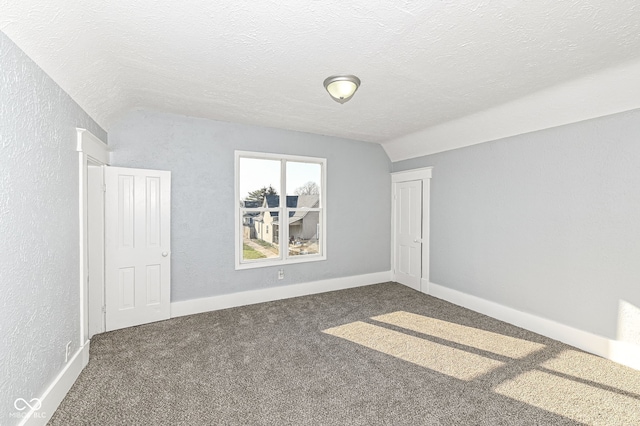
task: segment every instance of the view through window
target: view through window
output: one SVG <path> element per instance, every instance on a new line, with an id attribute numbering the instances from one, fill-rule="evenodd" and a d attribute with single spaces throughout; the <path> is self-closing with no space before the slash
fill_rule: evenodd
<path id="1" fill-rule="evenodd" d="M 324 231 L 326 190 L 325 185 L 325 174 L 326 160 L 321 158 L 282 155 L 246 152 L 236 152 L 236 186 L 238 229 L 236 264 L 237 268 L 254 267 L 324 259 Z"/>

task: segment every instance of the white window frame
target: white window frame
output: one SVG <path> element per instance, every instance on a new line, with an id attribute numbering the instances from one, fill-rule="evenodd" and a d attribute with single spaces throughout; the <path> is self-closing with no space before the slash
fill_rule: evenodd
<path id="1" fill-rule="evenodd" d="M 235 176 L 234 181 L 235 203 L 234 211 L 235 223 L 235 269 L 239 270 L 284 265 L 327 260 L 327 222 L 326 218 L 327 204 L 326 188 L 327 162 L 325 158 L 302 156 L 235 150 Z M 289 240 L 289 226 L 279 226 L 280 231 L 279 240 L 279 258 L 243 260 L 243 231 L 242 210 L 240 203 L 241 197 L 239 184 L 240 172 L 240 158 L 247 158 L 271 160 L 277 160 L 281 162 L 280 182 L 280 205 L 277 209 L 280 218 L 288 217 L 288 209 L 286 205 L 286 162 L 298 162 L 318 164 L 321 166 L 320 199 L 318 208 L 308 209 L 312 211 L 320 211 L 321 225 L 319 247 L 319 253 L 295 256 L 289 256 L 288 244 Z M 252 209 L 254 211 L 269 211 L 274 209 Z"/>

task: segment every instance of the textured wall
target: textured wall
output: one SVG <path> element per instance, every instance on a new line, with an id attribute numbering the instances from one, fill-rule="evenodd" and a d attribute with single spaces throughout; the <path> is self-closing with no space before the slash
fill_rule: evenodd
<path id="1" fill-rule="evenodd" d="M 390 162 L 380 145 L 289 131 L 212 121 L 167 114 L 140 111 L 130 113 L 111 128 L 109 133 L 112 165 L 119 166 L 172 170 L 172 302 L 231 293 L 247 290 L 390 270 Z M 327 158 L 328 202 L 327 261 L 284 266 L 285 280 L 277 280 L 277 267 L 234 271 L 234 153 L 235 149 L 321 157 Z"/>
<path id="2" fill-rule="evenodd" d="M 64 366 L 65 344 L 71 340 L 74 353 L 80 346 L 78 215 L 78 155 L 75 150 L 76 134 L 75 127 L 84 127 L 106 141 L 106 135 L 69 96 L 2 33 L 0 33 L 0 314 L 0 425 L 11 424 L 19 420 L 9 416 L 16 398 L 28 399 L 40 396 Z"/>
<path id="3" fill-rule="evenodd" d="M 628 112 L 392 164 L 394 171 L 434 165 L 431 206 L 431 281 L 458 290 L 610 338 L 620 337 L 624 314 L 618 310 L 622 301 L 640 308 L 640 110 Z"/>

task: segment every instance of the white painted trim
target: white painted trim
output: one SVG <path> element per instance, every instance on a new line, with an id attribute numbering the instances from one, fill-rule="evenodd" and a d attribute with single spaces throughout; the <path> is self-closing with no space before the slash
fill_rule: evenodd
<path id="1" fill-rule="evenodd" d="M 79 164 L 79 247 L 80 258 L 79 273 L 80 297 L 80 337 L 79 342 L 88 341 L 88 285 L 87 281 L 88 269 L 88 241 L 87 237 L 88 227 L 88 206 L 87 195 L 88 163 L 91 162 L 98 165 L 104 165 L 108 164 L 109 155 L 106 144 L 90 132 L 85 129 L 77 128 L 77 138 L 76 147 L 78 152 Z"/>
<path id="2" fill-rule="evenodd" d="M 421 281 L 421 291 L 426 294 L 430 294 L 430 283 L 428 279 L 424 278 L 422 278 Z"/>
<path id="3" fill-rule="evenodd" d="M 430 127 L 414 133 L 382 143 L 383 147 L 392 162 L 418 157 L 517 135 L 605 116 L 640 108 L 640 99 L 637 95 L 640 91 L 640 60 L 629 64 L 612 68 L 578 79 L 551 87 L 521 98 L 471 115 Z"/>
<path id="4" fill-rule="evenodd" d="M 640 371 L 640 345 L 622 341 L 613 340 L 609 340 L 609 354 L 606 358 Z"/>
<path id="5" fill-rule="evenodd" d="M 429 286 L 429 294 L 435 297 L 514 325 L 559 341 L 621 364 L 640 370 L 640 346 L 613 340 L 535 315 L 527 313 L 475 296 L 471 295 L 431 282 Z"/>
<path id="6" fill-rule="evenodd" d="M 36 411 L 32 410 L 19 424 L 21 426 L 31 426 L 46 425 L 81 373 L 88 363 L 89 359 L 90 341 L 86 341 L 84 345 L 80 347 L 51 384 L 40 397 L 41 405 L 40 409 Z"/>
<path id="7" fill-rule="evenodd" d="M 433 167 L 426 167 L 424 168 L 413 169 L 409 170 L 396 172 L 391 173 L 392 179 L 392 183 L 403 182 L 417 180 L 423 180 L 432 178 L 432 173 Z"/>
<path id="8" fill-rule="evenodd" d="M 103 309 L 105 305 L 104 295 L 105 291 L 105 237 L 104 233 L 105 205 L 105 191 L 104 170 L 106 166 L 96 166 L 89 160 L 87 175 L 87 273 L 89 280 L 87 287 L 87 339 L 94 335 L 106 331 L 105 322 L 105 313 Z"/>
<path id="9" fill-rule="evenodd" d="M 78 136 L 77 139 L 77 151 L 82 152 L 98 161 L 99 162 L 105 164 L 109 164 L 109 153 L 107 145 L 97 137 L 87 130 L 80 128 L 76 128 Z"/>
<path id="10" fill-rule="evenodd" d="M 171 303 L 171 318 L 224 309 L 272 301 L 357 287 L 391 281 L 391 271 L 380 272 L 311 282 L 249 291 Z"/>
<path id="11" fill-rule="evenodd" d="M 396 212 L 396 205 L 395 201 L 396 195 L 396 183 L 418 180 L 422 180 L 422 211 L 423 215 L 422 220 L 422 267 L 420 287 L 420 291 L 424 293 L 428 293 L 429 286 L 430 266 L 429 260 L 430 252 L 430 183 L 432 176 L 433 166 L 409 170 L 390 173 L 392 182 L 391 188 L 392 192 L 391 200 L 392 204 L 391 221 L 391 256 L 392 278 L 395 282 L 396 240 L 395 226 Z"/>

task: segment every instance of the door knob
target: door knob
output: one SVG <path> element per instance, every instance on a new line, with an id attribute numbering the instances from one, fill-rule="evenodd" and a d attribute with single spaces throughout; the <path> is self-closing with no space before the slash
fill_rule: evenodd
<path id="1" fill-rule="evenodd" d="M 169 256 L 168 255 L 168 252 L 164 251 L 166 252 L 162 252 L 162 256 L 165 257 Z"/>

